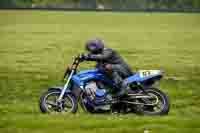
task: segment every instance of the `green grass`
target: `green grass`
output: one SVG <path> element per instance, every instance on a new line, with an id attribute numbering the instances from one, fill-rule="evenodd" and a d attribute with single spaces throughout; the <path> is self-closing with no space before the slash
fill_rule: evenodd
<path id="1" fill-rule="evenodd" d="M 200 132 L 199 120 L 200 118 L 200 47 L 200 14 L 166 13 L 140 13 L 80 12 L 16 11 L 0 11 L 0 133 L 47 133 L 62 132 L 85 133 L 102 132 L 124 133 L 128 132 L 143 133 L 144 129 L 149 129 L 150 133 L 167 133 L 171 132 L 176 133 Z M 79 53 L 84 51 L 84 44 L 86 40 L 95 37 L 99 37 L 104 39 L 108 46 L 117 50 L 129 63 L 133 70 L 146 69 L 164 69 L 166 77 L 176 77 L 180 80 L 174 80 L 170 78 L 163 79 L 160 86 L 164 92 L 168 93 L 171 100 L 171 110 L 168 116 L 160 117 L 156 117 L 138 116 L 133 114 L 127 115 L 93 115 L 85 114 L 80 112 L 75 115 L 44 115 L 40 113 L 38 106 L 38 99 L 42 92 L 46 91 L 48 87 L 61 84 L 61 80 L 65 66 L 71 63 L 72 57 Z M 91 68 L 93 64 L 83 63 L 80 69 Z"/>

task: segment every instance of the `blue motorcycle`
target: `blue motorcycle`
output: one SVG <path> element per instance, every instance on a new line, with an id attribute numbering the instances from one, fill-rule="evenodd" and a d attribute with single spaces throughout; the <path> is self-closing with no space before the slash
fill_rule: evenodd
<path id="1" fill-rule="evenodd" d="M 64 86 L 60 87 L 55 87 L 49 88 L 47 92 L 43 93 L 40 99 L 39 106 L 40 104 L 40 110 L 44 113 L 60 113 L 64 112 L 69 113 L 77 113 L 79 102 L 83 109 L 87 112 L 94 113 L 134 113 L 146 115 L 164 115 L 168 114 L 170 107 L 169 99 L 167 95 L 158 89 L 153 86 L 155 82 L 160 80 L 163 76 L 163 72 L 159 70 L 142 70 L 135 73 L 131 76 L 127 78 L 123 81 L 127 86 L 126 94 L 120 98 L 116 96 L 116 86 L 112 80 L 107 77 L 101 70 L 95 69 L 77 72 L 77 68 L 82 61 L 79 55 L 74 60 L 71 66 L 67 68 L 65 73 L 64 78 L 66 82 Z"/>

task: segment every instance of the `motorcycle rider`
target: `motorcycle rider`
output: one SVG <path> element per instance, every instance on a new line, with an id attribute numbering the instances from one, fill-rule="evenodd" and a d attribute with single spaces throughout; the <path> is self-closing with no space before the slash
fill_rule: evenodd
<path id="1" fill-rule="evenodd" d="M 84 60 L 89 61 L 96 61 L 97 63 L 96 67 L 101 70 L 110 78 L 114 81 L 117 91 L 117 96 L 120 97 L 124 95 L 126 91 L 127 87 L 124 83 L 123 85 L 123 79 L 133 74 L 129 66 L 116 51 L 110 48 L 106 48 L 105 49 L 103 40 L 99 39 L 91 39 L 93 40 L 88 40 L 85 45 L 86 50 L 90 53 L 88 54 L 84 54 L 80 57 Z"/>

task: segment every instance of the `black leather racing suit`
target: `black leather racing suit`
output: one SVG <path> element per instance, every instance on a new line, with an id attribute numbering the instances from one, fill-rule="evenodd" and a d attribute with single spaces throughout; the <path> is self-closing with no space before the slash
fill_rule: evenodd
<path id="1" fill-rule="evenodd" d="M 88 54 L 88 59 L 86 60 L 92 61 L 96 61 L 97 63 L 97 68 L 104 71 L 107 75 L 109 77 L 113 80 L 120 90 L 121 92 L 124 87 L 122 83 L 124 78 L 128 77 L 128 76 L 132 75 L 132 72 L 129 66 L 128 65 L 117 52 L 113 50 L 108 48 L 104 48 L 101 53 L 95 54 L 91 54 L 93 53 Z M 111 70 L 107 70 L 105 66 L 109 64 L 111 66 Z"/>

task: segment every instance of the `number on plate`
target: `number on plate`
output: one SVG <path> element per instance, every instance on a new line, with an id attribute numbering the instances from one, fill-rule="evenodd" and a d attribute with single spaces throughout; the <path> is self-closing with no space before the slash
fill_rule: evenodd
<path id="1" fill-rule="evenodd" d="M 152 74 L 151 73 L 150 71 L 143 71 L 142 73 L 142 77 L 146 77 Z"/>

